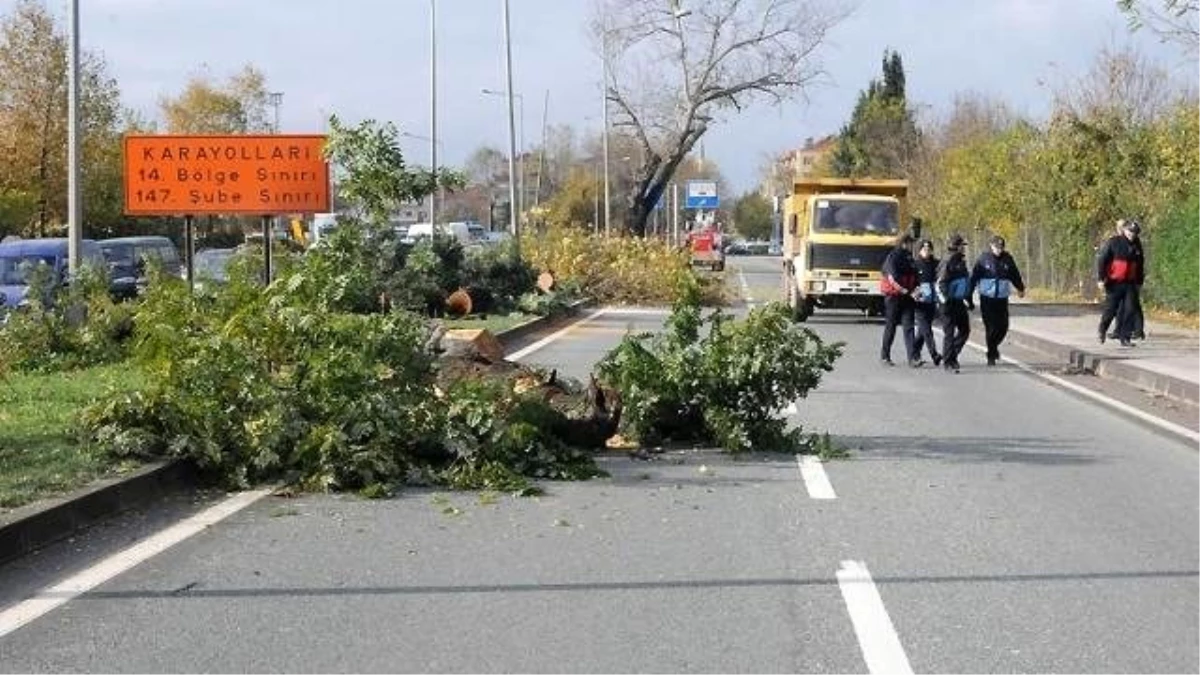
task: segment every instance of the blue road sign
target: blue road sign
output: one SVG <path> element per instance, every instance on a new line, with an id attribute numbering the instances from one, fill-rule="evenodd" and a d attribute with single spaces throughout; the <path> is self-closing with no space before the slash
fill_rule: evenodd
<path id="1" fill-rule="evenodd" d="M 719 200 L 716 181 L 706 180 L 693 180 L 687 182 L 684 207 L 690 209 L 716 209 L 719 205 Z"/>

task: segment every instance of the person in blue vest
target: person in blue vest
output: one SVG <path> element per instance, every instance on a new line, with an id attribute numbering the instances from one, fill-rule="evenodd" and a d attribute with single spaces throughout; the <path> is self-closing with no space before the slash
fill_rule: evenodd
<path id="1" fill-rule="evenodd" d="M 942 304 L 943 352 L 944 368 L 949 372 L 957 373 L 961 370 L 958 358 L 968 340 L 970 332 L 969 310 L 973 310 L 974 306 L 969 289 L 970 272 L 965 256 L 966 241 L 960 234 L 953 234 L 947 240 L 948 255 L 939 265 L 937 273 L 937 291 Z"/>
<path id="2" fill-rule="evenodd" d="M 895 366 L 890 356 L 897 325 L 901 325 L 907 360 L 911 367 L 918 367 L 922 364 L 914 350 L 914 300 L 912 294 L 917 284 L 917 275 L 911 247 L 916 238 L 913 231 L 906 231 L 900 235 L 895 246 L 884 259 L 880 284 L 884 299 L 884 312 L 885 322 L 880 355 L 881 363 L 886 366 Z M 919 221 L 914 218 L 914 231 L 919 227 Z"/>
<path id="3" fill-rule="evenodd" d="M 1000 357 L 999 347 L 1008 332 L 1009 324 L 1009 297 L 1014 288 L 1020 298 L 1024 297 L 1025 287 L 1015 260 L 1006 250 L 1006 243 L 1002 236 L 996 235 L 991 238 L 988 250 L 984 251 L 976 261 L 969 280 L 969 293 L 979 292 L 981 317 L 984 324 L 988 366 L 994 366 Z"/>
<path id="4" fill-rule="evenodd" d="M 926 345 L 935 367 L 940 366 L 943 358 L 938 352 L 933 333 L 933 325 L 937 315 L 938 299 L 936 288 L 939 260 L 934 254 L 934 246 L 932 240 L 924 239 L 920 242 L 915 262 L 917 273 L 917 285 L 914 291 L 916 330 L 914 352 L 918 361 Z"/>
<path id="5" fill-rule="evenodd" d="M 1122 233 L 1110 238 L 1101 249 L 1097 257 L 1097 285 L 1106 292 L 1106 306 L 1099 325 L 1099 339 L 1101 343 L 1105 342 L 1109 325 L 1116 318 L 1116 332 L 1121 345 L 1125 347 L 1132 347 L 1131 337 L 1136 327 L 1137 315 L 1141 310 L 1139 294 L 1144 280 L 1144 256 L 1139 238 L 1140 226 L 1135 220 L 1121 222 Z"/>

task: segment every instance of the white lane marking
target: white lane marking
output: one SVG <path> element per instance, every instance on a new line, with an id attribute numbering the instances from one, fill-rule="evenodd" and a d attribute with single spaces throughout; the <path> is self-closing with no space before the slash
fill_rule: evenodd
<path id="1" fill-rule="evenodd" d="M 739 281 L 742 288 L 744 299 L 752 308 L 755 301 L 751 295 L 749 286 L 743 270 L 739 269 L 738 272 Z"/>
<path id="2" fill-rule="evenodd" d="M 810 498 L 823 500 L 836 499 L 836 495 L 821 462 L 817 457 L 810 455 L 797 455 L 796 458 L 807 490 Z"/>
<path id="3" fill-rule="evenodd" d="M 913 672 L 897 634 L 876 587 L 864 562 L 848 560 L 841 562 L 836 576 L 866 663 L 870 673 L 893 673 L 908 674 Z"/>
<path id="4" fill-rule="evenodd" d="M 1122 412 L 1163 430 L 1190 440 L 1195 443 L 1200 443 L 1200 433 L 1188 428 L 1160 418 L 1120 401 L 1091 390 L 1054 375 L 1039 371 L 1019 360 L 1002 354 L 1000 360 L 1011 364 L 1023 371 L 1096 402 Z M 969 341 L 966 346 L 980 353 L 986 353 L 986 347 Z M 942 334 L 941 329 L 934 329 L 937 333 Z"/>
<path id="5" fill-rule="evenodd" d="M 169 527 L 52 586 L 45 588 L 36 595 L 0 612 L 0 637 L 5 636 L 75 598 L 228 517 L 272 492 L 275 487 L 235 494 L 218 504 Z"/>
<path id="6" fill-rule="evenodd" d="M 600 308 L 593 311 L 587 315 L 554 333 L 539 340 L 507 356 L 507 360 L 517 361 L 545 347 L 551 343 L 561 338 L 571 331 L 609 312 L 610 308 Z"/>

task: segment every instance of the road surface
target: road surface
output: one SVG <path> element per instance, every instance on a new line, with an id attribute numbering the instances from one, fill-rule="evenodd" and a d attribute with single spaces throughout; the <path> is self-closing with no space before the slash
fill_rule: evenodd
<path id="1" fill-rule="evenodd" d="M 1008 367 L 986 368 L 977 354 L 963 360 L 963 374 L 877 365 L 879 325 L 851 313 L 813 317 L 811 328 L 848 346 L 835 371 L 788 415 L 809 431 L 829 431 L 852 455 L 820 465 L 773 453 L 733 458 L 705 449 L 672 451 L 645 462 L 612 452 L 601 459 L 613 477 L 578 483 L 550 483 L 540 499 L 412 489 L 389 501 L 320 495 L 258 499 L 120 573 L 89 567 L 108 554 L 130 561 L 134 533 L 153 533 L 164 525 L 162 514 L 109 526 L 0 569 L 0 669 L 9 672 L 85 671 L 490 672 L 1198 672 L 1198 449 Z M 522 351 L 522 358 L 580 376 L 627 331 L 658 328 L 663 313 L 615 310 L 589 315 L 577 327 Z M 731 260 L 757 303 L 772 298 L 777 260 Z M 179 518 L 228 501 L 214 497 L 170 506 Z M 93 574 L 23 604 L 17 601 L 78 572 Z M 71 589 L 105 578 L 80 597 Z"/>

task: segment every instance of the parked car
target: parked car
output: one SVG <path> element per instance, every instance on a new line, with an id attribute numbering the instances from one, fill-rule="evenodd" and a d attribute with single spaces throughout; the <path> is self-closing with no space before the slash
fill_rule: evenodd
<path id="1" fill-rule="evenodd" d="M 725 255 L 744 255 L 748 254 L 749 250 L 745 241 L 743 240 L 734 240 L 725 245 Z"/>
<path id="2" fill-rule="evenodd" d="M 165 236 L 135 236 L 102 240 L 98 243 L 108 263 L 110 274 L 110 286 L 113 296 L 118 299 L 128 299 L 136 296 L 144 290 L 147 279 L 147 261 L 156 261 L 162 265 L 165 273 L 177 277 L 182 277 L 182 266 L 179 253 L 173 242 Z"/>
<path id="3" fill-rule="evenodd" d="M 465 221 L 438 223 L 436 230 L 439 235 L 455 237 L 463 246 L 479 245 L 486 242 L 487 230 L 481 223 Z M 417 223 L 408 227 L 407 238 L 412 241 L 425 237 L 432 237 L 434 232 L 434 225 L 430 223 Z"/>
<path id="4" fill-rule="evenodd" d="M 11 308 L 20 306 L 26 299 L 29 289 L 28 282 L 31 271 L 36 265 L 47 265 L 52 272 L 52 281 L 54 286 L 69 284 L 68 240 L 64 238 L 48 238 L 44 239 L 21 239 L 0 243 L 0 305 Z M 95 241 L 85 238 L 81 243 L 80 258 L 81 264 L 105 271 L 106 265 L 102 251 Z"/>
<path id="5" fill-rule="evenodd" d="M 194 288 L 200 289 L 209 284 L 217 285 L 224 284 L 228 278 L 228 264 L 241 251 L 236 248 L 225 248 L 223 249 L 208 249 L 197 252 L 193 265 L 193 272 L 195 276 Z"/>

